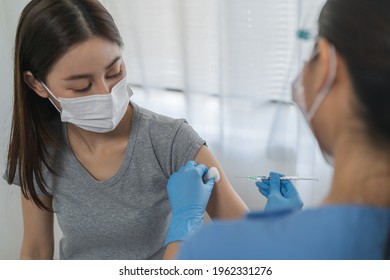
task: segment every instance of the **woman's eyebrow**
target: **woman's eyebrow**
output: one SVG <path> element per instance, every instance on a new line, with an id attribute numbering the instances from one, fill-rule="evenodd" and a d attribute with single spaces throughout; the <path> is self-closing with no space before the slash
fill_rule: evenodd
<path id="1" fill-rule="evenodd" d="M 114 59 L 108 66 L 107 65 L 105 69 L 107 70 L 113 66 L 117 61 L 121 59 L 121 56 L 118 56 L 115 58 Z"/>
<path id="2" fill-rule="evenodd" d="M 87 74 L 80 74 L 72 75 L 64 79 L 64 80 L 68 81 L 73 80 L 85 79 L 89 79 L 93 78 L 93 74 L 85 73 Z M 109 65 L 105 67 L 105 70 L 107 70 L 113 66 L 117 61 L 121 59 L 121 56 L 118 56 L 114 58 L 114 59 Z"/>

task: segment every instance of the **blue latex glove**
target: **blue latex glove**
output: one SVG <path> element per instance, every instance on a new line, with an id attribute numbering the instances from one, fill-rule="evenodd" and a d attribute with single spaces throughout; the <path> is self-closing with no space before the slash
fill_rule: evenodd
<path id="1" fill-rule="evenodd" d="M 274 172 L 270 172 L 270 180 L 255 181 L 260 193 L 268 199 L 264 210 L 267 211 L 281 210 L 292 209 L 300 209 L 304 206 L 301 198 L 298 192 L 290 180 L 285 180 L 281 181 L 280 178 L 284 175 Z"/>
<path id="2" fill-rule="evenodd" d="M 205 184 L 203 181 L 203 176 L 208 172 L 208 168 L 202 164 L 198 164 L 193 161 L 189 161 L 176 172 L 172 174 L 167 183 L 167 189 L 172 211 L 172 216 L 165 243 L 165 247 L 172 242 L 186 239 L 189 234 L 197 230 L 202 224 L 206 206 L 210 197 L 214 184 L 214 179 L 209 179 Z"/>

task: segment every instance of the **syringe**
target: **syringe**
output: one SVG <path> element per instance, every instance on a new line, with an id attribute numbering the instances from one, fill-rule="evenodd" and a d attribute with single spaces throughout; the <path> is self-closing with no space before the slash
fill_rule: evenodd
<path id="1" fill-rule="evenodd" d="M 279 178 L 281 179 L 279 180 L 289 180 L 296 181 L 300 180 L 311 181 L 318 181 L 318 178 L 301 177 L 295 176 L 283 176 Z M 242 177 L 235 177 L 238 178 L 242 178 L 259 181 L 266 180 L 270 180 L 270 176 L 246 176 Z"/>

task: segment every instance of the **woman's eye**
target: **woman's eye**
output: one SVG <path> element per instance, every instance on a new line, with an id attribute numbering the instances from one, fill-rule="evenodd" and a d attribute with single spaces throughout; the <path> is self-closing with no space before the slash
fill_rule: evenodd
<path id="1" fill-rule="evenodd" d="M 119 71 L 118 73 L 111 75 L 107 76 L 107 79 L 113 79 L 117 78 L 122 75 L 122 71 Z"/>
<path id="2" fill-rule="evenodd" d="M 80 93 L 89 91 L 91 88 L 92 84 L 90 83 L 86 88 L 78 89 L 74 89 L 75 92 L 79 92 Z"/>

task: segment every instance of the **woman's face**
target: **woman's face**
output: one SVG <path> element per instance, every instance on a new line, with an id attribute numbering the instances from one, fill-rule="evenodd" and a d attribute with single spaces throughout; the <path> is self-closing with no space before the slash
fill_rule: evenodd
<path id="1" fill-rule="evenodd" d="M 121 49 L 116 43 L 97 37 L 93 37 L 87 41 L 77 45 L 72 48 L 56 62 L 46 78 L 46 85 L 56 97 L 71 98 L 91 95 L 94 94 L 105 94 L 110 93 L 113 86 L 123 79 L 126 73 L 124 62 L 122 58 Z"/>

